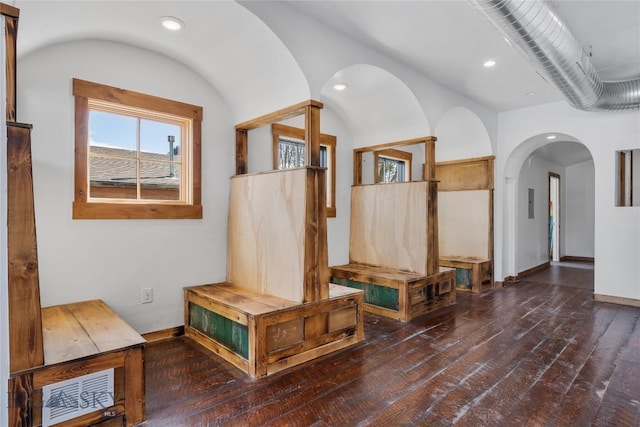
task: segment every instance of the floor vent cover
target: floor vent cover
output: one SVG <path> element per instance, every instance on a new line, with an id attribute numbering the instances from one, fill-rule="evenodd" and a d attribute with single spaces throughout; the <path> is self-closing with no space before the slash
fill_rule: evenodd
<path id="1" fill-rule="evenodd" d="M 96 411 L 103 410 L 114 405 L 114 369 L 110 369 L 55 383 L 42 388 L 43 396 L 42 426 L 46 427 Z"/>

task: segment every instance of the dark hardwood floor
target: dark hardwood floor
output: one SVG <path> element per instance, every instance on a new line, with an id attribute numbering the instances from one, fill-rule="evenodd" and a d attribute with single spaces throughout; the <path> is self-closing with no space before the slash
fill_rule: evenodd
<path id="1" fill-rule="evenodd" d="M 593 269 L 556 266 L 556 271 L 541 272 L 508 287 L 490 291 L 480 295 L 458 294 L 457 304 L 405 324 L 366 314 L 366 341 L 350 349 L 260 380 L 253 380 L 184 336 L 148 344 L 146 355 L 147 426 L 287 425 L 296 426 L 431 426 L 450 425 L 473 426 L 601 426 L 636 426 L 640 424 L 640 309 L 592 301 Z M 568 286 L 563 286 L 559 277 L 565 277 Z"/>

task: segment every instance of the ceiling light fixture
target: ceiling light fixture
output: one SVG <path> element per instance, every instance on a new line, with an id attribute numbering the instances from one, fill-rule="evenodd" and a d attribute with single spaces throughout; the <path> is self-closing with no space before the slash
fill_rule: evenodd
<path id="1" fill-rule="evenodd" d="M 536 94 L 536 92 L 532 91 L 528 92 L 524 95 L 528 96 L 532 96 Z"/>
<path id="2" fill-rule="evenodd" d="M 492 60 L 488 60 L 483 63 L 484 67 L 488 68 L 492 67 L 496 65 L 496 61 Z"/>
<path id="3" fill-rule="evenodd" d="M 177 31 L 181 30 L 184 26 L 184 22 L 177 18 L 169 16 L 165 16 L 160 18 L 162 26 L 166 29 L 170 31 Z"/>
<path id="4" fill-rule="evenodd" d="M 548 135 L 546 138 L 546 139 L 551 140 L 555 139 L 556 137 L 556 135 Z"/>
<path id="5" fill-rule="evenodd" d="M 332 87 L 337 91 L 342 91 L 348 88 L 348 84 L 344 83 L 337 83 Z"/>

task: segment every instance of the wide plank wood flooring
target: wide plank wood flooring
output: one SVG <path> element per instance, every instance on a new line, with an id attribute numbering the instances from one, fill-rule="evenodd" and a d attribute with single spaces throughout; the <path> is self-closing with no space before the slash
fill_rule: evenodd
<path id="1" fill-rule="evenodd" d="M 561 273 L 571 279 L 568 287 L 549 279 L 552 272 L 541 272 L 506 288 L 496 289 L 480 295 L 458 294 L 457 304 L 405 324 L 373 315 L 365 315 L 365 342 L 347 350 L 263 379 L 253 380 L 187 338 L 181 337 L 148 344 L 146 355 L 146 392 L 147 426 L 370 426 L 587 426 L 636 426 L 640 424 L 640 309 L 592 301 L 593 292 L 586 284 L 593 281 L 593 270 L 583 268 Z"/>

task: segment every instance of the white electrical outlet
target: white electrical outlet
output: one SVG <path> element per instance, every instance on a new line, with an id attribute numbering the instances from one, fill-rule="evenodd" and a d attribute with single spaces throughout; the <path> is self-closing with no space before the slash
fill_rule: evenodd
<path id="1" fill-rule="evenodd" d="M 144 304 L 153 302 L 153 288 L 142 288 L 142 303 Z"/>

